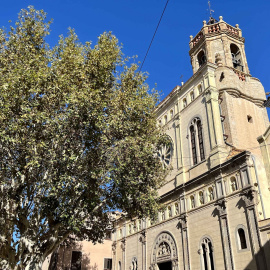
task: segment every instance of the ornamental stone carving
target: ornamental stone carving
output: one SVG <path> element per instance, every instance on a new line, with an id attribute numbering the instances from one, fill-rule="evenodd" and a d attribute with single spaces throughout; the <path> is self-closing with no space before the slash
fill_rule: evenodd
<path id="1" fill-rule="evenodd" d="M 123 252 L 125 251 L 126 247 L 126 241 L 124 238 L 121 242 L 121 248 Z"/>
<path id="2" fill-rule="evenodd" d="M 249 207 L 254 206 L 255 202 L 255 199 L 254 201 L 256 191 L 254 189 L 250 188 L 247 189 L 241 192 L 241 197 L 244 202 L 246 207 Z"/>
<path id="3" fill-rule="evenodd" d="M 173 237 L 170 233 L 166 232 L 162 232 L 156 239 L 154 243 L 154 246 L 152 252 L 152 264 L 156 265 L 156 263 L 165 261 L 177 259 L 177 250 L 176 243 Z"/>
<path id="4" fill-rule="evenodd" d="M 215 204 L 217 211 L 218 209 L 219 215 L 220 216 L 222 216 L 227 214 L 226 205 L 226 200 L 224 199 L 220 199 L 222 200 L 218 200 Z"/>
<path id="5" fill-rule="evenodd" d="M 182 214 L 179 219 L 179 224 L 181 229 L 183 230 L 187 228 L 187 214 Z"/>
<path id="6" fill-rule="evenodd" d="M 146 243 L 146 230 L 144 230 L 146 229 L 142 230 L 140 234 L 139 240 L 144 246 Z"/>
<path id="7" fill-rule="evenodd" d="M 162 242 L 159 246 L 158 252 L 157 253 L 158 257 L 167 256 L 167 255 L 171 255 L 171 252 L 170 247 L 166 242 Z"/>
<path id="8" fill-rule="evenodd" d="M 115 256 L 116 253 L 116 247 L 117 243 L 115 240 L 112 244 L 112 251 Z"/>

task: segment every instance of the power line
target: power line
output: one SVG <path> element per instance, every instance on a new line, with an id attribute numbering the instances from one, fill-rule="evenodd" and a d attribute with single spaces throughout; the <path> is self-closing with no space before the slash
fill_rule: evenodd
<path id="1" fill-rule="evenodd" d="M 167 7 L 169 0 L 167 0 L 167 1 L 164 8 L 161 16 L 158 23 L 153 36 L 149 46 L 147 50 L 146 54 L 140 68 L 139 72 L 141 72 L 141 70 L 147 57 L 148 53 L 150 49 L 156 34 L 160 24 L 163 16 Z"/>

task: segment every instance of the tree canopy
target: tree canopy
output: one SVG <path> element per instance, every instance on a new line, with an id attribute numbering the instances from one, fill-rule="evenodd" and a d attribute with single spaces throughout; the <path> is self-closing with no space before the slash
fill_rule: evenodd
<path id="1" fill-rule="evenodd" d="M 162 135 L 156 125 L 154 111 L 158 98 L 157 91 L 149 91 L 145 74 L 138 72 L 138 66 L 135 62 L 128 64 L 116 37 L 110 33 L 104 33 L 99 37 L 96 45 L 92 46 L 90 42 L 80 43 L 74 31 L 70 30 L 67 37 L 61 36 L 57 45 L 51 48 L 46 42 L 46 37 L 50 31 L 50 22 L 46 18 L 46 13 L 30 8 L 21 11 L 15 26 L 8 31 L 0 29 L 0 206 L 0 269 L 39 269 L 46 256 L 55 250 L 58 245 L 73 235 L 78 239 L 87 239 L 94 242 L 102 240 L 105 232 L 110 224 L 110 211 L 117 209 L 127 213 L 132 216 L 153 216 L 158 208 L 156 191 L 162 182 L 165 174 L 157 156 L 159 146 L 162 141 Z"/>

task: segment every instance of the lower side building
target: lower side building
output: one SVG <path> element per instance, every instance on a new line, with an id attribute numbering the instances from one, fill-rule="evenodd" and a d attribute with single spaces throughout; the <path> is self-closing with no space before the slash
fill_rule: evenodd
<path id="1" fill-rule="evenodd" d="M 50 256 L 46 258 L 45 262 L 43 263 L 42 270 L 105 270 L 112 270 L 112 241 L 110 238 L 106 238 L 103 243 L 93 244 L 89 241 L 77 241 L 72 245 L 68 246 L 62 245 Z"/>

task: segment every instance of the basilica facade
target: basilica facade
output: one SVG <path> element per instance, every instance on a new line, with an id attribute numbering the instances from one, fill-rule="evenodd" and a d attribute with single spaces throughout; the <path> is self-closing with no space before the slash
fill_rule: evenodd
<path id="1" fill-rule="evenodd" d="M 159 213 L 157 220 L 141 219 L 128 220 L 121 217 L 117 221 L 112 238 L 112 270 L 217 270 L 270 269 L 270 250 L 269 246 L 270 228 L 270 187 L 269 152 L 270 136 L 268 115 L 264 106 L 265 94 L 263 86 L 258 79 L 251 76 L 248 67 L 244 44 L 245 40 L 238 25 L 232 26 L 219 17 L 219 20 L 212 19 L 203 22 L 203 26 L 195 37 L 190 36 L 189 53 L 193 70 L 193 76 L 181 86 L 176 86 L 168 96 L 161 102 L 156 110 L 157 123 L 170 138 L 171 144 L 161 149 L 159 155 L 162 164 L 172 169 L 164 185 L 159 191 L 160 200 L 165 206 L 165 210 Z"/>

